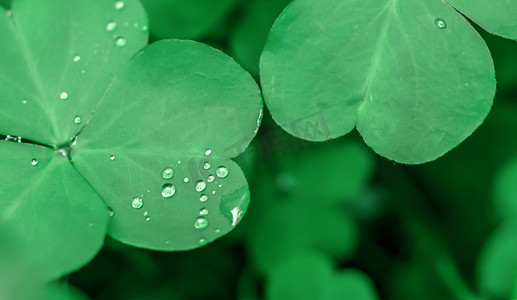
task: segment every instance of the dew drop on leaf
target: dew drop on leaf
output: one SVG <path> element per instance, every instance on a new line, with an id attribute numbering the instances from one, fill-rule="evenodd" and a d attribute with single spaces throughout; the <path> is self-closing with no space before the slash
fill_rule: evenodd
<path id="1" fill-rule="evenodd" d="M 228 172 L 229 173 L 227 168 L 223 166 L 219 167 L 218 167 L 216 171 L 216 175 L 221 178 L 224 178 L 228 176 Z"/>
<path id="2" fill-rule="evenodd" d="M 199 213 L 201 216 L 205 216 L 208 215 L 208 209 L 204 208 L 202 208 Z"/>
<path id="3" fill-rule="evenodd" d="M 147 32 L 149 30 L 148 25 L 143 25 L 141 28 L 142 32 Z"/>
<path id="4" fill-rule="evenodd" d="M 122 1 L 116 1 L 114 5 L 115 9 L 120 10 L 121 10 L 125 7 L 125 3 Z"/>
<path id="5" fill-rule="evenodd" d="M 208 221 L 207 219 L 203 217 L 200 217 L 195 220 L 194 225 L 195 228 L 200 230 L 205 229 L 208 225 Z"/>
<path id="6" fill-rule="evenodd" d="M 199 239 L 199 245 L 202 246 L 206 244 L 207 244 L 207 240 L 203 238 Z"/>
<path id="7" fill-rule="evenodd" d="M 206 170 L 210 169 L 211 165 L 209 162 L 205 162 L 203 166 L 204 169 Z"/>
<path id="8" fill-rule="evenodd" d="M 447 25 L 444 19 L 437 18 L 439 19 L 435 19 L 435 25 L 440 29 L 444 29 L 448 26 Z"/>
<path id="9" fill-rule="evenodd" d="M 38 160 L 36 159 L 32 159 L 31 161 L 31 165 L 35 166 L 38 165 Z"/>
<path id="10" fill-rule="evenodd" d="M 28 102 L 28 100 L 27 99 L 23 99 L 22 102 L 22 104 L 27 104 Z"/>
<path id="11" fill-rule="evenodd" d="M 111 21 L 107 23 L 106 27 L 106 31 L 111 32 L 113 32 L 117 27 L 117 23 L 115 21 Z"/>
<path id="12" fill-rule="evenodd" d="M 76 116 L 74 119 L 74 123 L 77 124 L 81 124 L 82 122 L 82 118 L 80 116 Z"/>
<path id="13" fill-rule="evenodd" d="M 203 194 L 202 196 L 201 194 L 200 200 L 201 202 L 205 202 L 208 201 L 208 196 Z"/>
<path id="14" fill-rule="evenodd" d="M 162 172 L 162 177 L 165 179 L 169 179 L 173 178 L 174 174 L 175 174 L 173 169 L 171 168 L 165 168 Z"/>
<path id="15" fill-rule="evenodd" d="M 78 55 L 75 55 L 73 58 L 73 62 L 79 62 L 81 59 L 82 58 Z"/>
<path id="16" fill-rule="evenodd" d="M 145 222 L 146 220 L 147 222 L 151 220 L 151 218 L 149 216 L 145 218 Z"/>
<path id="17" fill-rule="evenodd" d="M 113 217 L 115 214 L 114 210 L 110 207 L 108 207 L 108 212 L 110 217 Z"/>
<path id="18" fill-rule="evenodd" d="M 216 178 L 212 175 L 210 175 L 209 177 L 208 175 L 207 181 L 209 182 L 213 182 L 215 179 Z"/>
<path id="19" fill-rule="evenodd" d="M 68 93 L 63 91 L 60 95 L 60 98 L 63 100 L 67 100 L 69 97 Z"/>
<path id="20" fill-rule="evenodd" d="M 205 190 L 206 186 L 206 183 L 204 181 L 200 180 L 201 181 L 197 181 L 195 188 L 195 189 L 197 192 L 201 192 Z"/>
<path id="21" fill-rule="evenodd" d="M 182 180 L 186 183 L 188 183 L 190 181 L 188 177 L 186 177 Z"/>
<path id="22" fill-rule="evenodd" d="M 143 206 L 143 199 L 139 197 L 135 197 L 132 201 L 131 205 L 132 205 L 133 208 L 138 209 L 142 208 Z"/>
<path id="23" fill-rule="evenodd" d="M 108 158 L 112 161 L 115 160 L 115 155 L 112 155 Z"/>
<path id="24" fill-rule="evenodd" d="M 161 193 L 164 198 L 168 198 L 172 197 L 175 193 L 176 191 L 175 187 L 171 184 L 164 184 L 162 187 L 162 191 Z"/>
<path id="25" fill-rule="evenodd" d="M 117 47 L 123 47 L 127 45 L 127 39 L 123 37 L 118 37 L 117 39 L 116 37 L 115 43 Z"/>
<path id="26" fill-rule="evenodd" d="M 220 229 L 216 229 L 215 232 L 217 234 L 218 234 L 222 231 Z"/>
<path id="27" fill-rule="evenodd" d="M 207 156 L 211 155 L 212 152 L 211 149 L 206 149 L 205 154 L 205 156 Z"/>

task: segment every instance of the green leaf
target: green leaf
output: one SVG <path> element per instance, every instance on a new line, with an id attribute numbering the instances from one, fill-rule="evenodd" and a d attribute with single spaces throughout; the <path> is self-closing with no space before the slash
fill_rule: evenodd
<path id="1" fill-rule="evenodd" d="M 81 175 L 77 173 L 67 159 L 57 152 L 39 146 L 1 141 L 0 146 L 0 166 L 3 166 L 0 175 L 0 227 L 9 227 L 14 233 L 23 237 L 24 259 L 27 264 L 38 268 L 38 275 L 45 279 L 56 278 L 79 268 L 92 258 L 102 246 L 107 226 L 108 216 L 105 205 Z"/>
<path id="2" fill-rule="evenodd" d="M 517 215 L 517 160 L 515 159 L 506 163 L 497 176 L 494 181 L 494 202 L 496 206 L 497 211 L 501 216 L 509 218 L 515 218 Z"/>
<path id="3" fill-rule="evenodd" d="M 467 0 L 446 0 L 448 2 L 462 13 L 489 32 L 510 39 L 517 39 L 517 3 L 513 0 L 500 0 L 496 1 L 484 0 L 471 1 Z"/>
<path id="4" fill-rule="evenodd" d="M 238 0 L 220 0 L 216 1 L 208 0 L 141 0 L 149 16 L 150 22 L 150 28 L 152 35 L 158 38 L 186 38 L 191 39 L 200 38 L 225 17 L 235 5 Z"/>
<path id="5" fill-rule="evenodd" d="M 165 250 L 184 250 L 198 247 L 221 236 L 231 230 L 238 222 L 246 210 L 249 200 L 248 185 L 239 167 L 229 159 L 236 154 L 234 145 L 239 145 L 242 150 L 247 146 L 258 129 L 262 113 L 262 102 L 258 87 L 251 77 L 226 55 L 205 45 L 187 41 L 168 40 L 154 43 L 132 58 L 124 69 L 120 71 L 93 119 L 79 136 L 73 152 L 74 163 L 114 211 L 109 234 L 115 238 L 126 243 L 147 248 Z M 162 197 L 162 188 L 166 185 L 174 185 L 175 193 L 170 197 Z M 162 178 L 162 171 L 169 167 L 175 172 L 171 179 Z M 228 176 L 217 176 L 218 167 L 228 168 Z M 206 228 L 202 225 L 194 228 L 200 217 L 209 222 Z M 142 207 L 133 209 L 134 198 L 142 199 Z M 196 190 L 197 181 L 203 181 L 207 186 L 201 191 Z M 204 207 L 208 210 L 208 215 L 200 216 Z M 216 179 L 212 182 L 208 179 L 211 174 Z M 206 195 L 207 201 L 201 199 L 202 195 Z"/>
<path id="6" fill-rule="evenodd" d="M 15 0 L 12 7 L 13 11 L 11 16 L 7 15 L 4 9 L 0 7 L 0 37 L 3 45 L 0 49 L 0 87 L 3 99 L 0 114 L 0 126 L 2 133 L 21 136 L 28 139 L 55 146 L 67 143 L 84 123 L 77 125 L 74 118 L 80 117 L 83 121 L 87 120 L 108 87 L 113 77 L 113 73 L 132 55 L 147 43 L 146 18 L 140 3 L 136 0 L 126 0 L 123 7 L 119 9 L 115 8 L 114 1 L 25 0 L 24 0 Z"/>
<path id="7" fill-rule="evenodd" d="M 230 37 L 230 47 L 233 57 L 244 67 L 254 75 L 259 75 L 259 61 L 261 53 L 266 42 L 268 33 L 275 20 L 281 12 L 291 0 L 251 0 L 247 5 L 242 19 Z"/>
<path id="8" fill-rule="evenodd" d="M 400 163 L 416 164 L 434 160 L 456 146 L 473 132 L 483 121 L 490 109 L 495 91 L 495 84 L 493 64 L 486 45 L 465 19 L 445 3 L 438 1 L 388 1 L 328 0 L 317 1 L 295 0 L 280 16 L 273 27 L 261 58 L 261 79 L 266 103 L 275 121 L 291 134 L 309 140 L 320 141 L 338 137 L 350 132 L 356 126 L 366 143 L 377 153 Z"/>
<path id="9" fill-rule="evenodd" d="M 379 299 L 372 281 L 364 274 L 356 270 L 349 269 L 338 272 L 334 272 L 330 261 L 322 256 L 310 252 L 296 255 L 283 262 L 276 268 L 268 279 L 266 287 L 266 300 L 293 299 L 306 300 L 340 300 L 344 299 L 365 300 L 374 300 Z"/>
<path id="10" fill-rule="evenodd" d="M 478 285 L 483 295 L 486 295 L 494 299 L 509 299 L 515 283 L 514 280 L 517 269 L 517 225 L 514 220 L 509 220 L 500 225 L 492 234 L 485 243 L 479 256 L 477 268 Z"/>

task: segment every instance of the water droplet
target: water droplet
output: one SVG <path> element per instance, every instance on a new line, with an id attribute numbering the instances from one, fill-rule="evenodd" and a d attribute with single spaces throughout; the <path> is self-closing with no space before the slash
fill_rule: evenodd
<path id="1" fill-rule="evenodd" d="M 208 196 L 203 194 L 203 195 L 200 196 L 200 200 L 201 202 L 205 202 L 208 201 Z"/>
<path id="2" fill-rule="evenodd" d="M 147 222 L 151 220 L 151 218 L 149 216 L 145 218 L 145 222 L 146 220 Z"/>
<path id="3" fill-rule="evenodd" d="M 86 70 L 85 69 L 81 69 L 80 72 L 80 74 L 85 74 L 86 72 Z"/>
<path id="4" fill-rule="evenodd" d="M 218 167 L 216 171 L 216 175 L 221 178 L 223 178 L 227 177 L 229 172 L 227 168 L 223 166 L 219 166 L 221 167 Z"/>
<path id="5" fill-rule="evenodd" d="M 435 25 L 440 29 L 444 29 L 448 26 L 447 25 L 444 19 L 437 18 L 439 19 L 435 19 Z"/>
<path id="6" fill-rule="evenodd" d="M 220 229 L 216 229 L 215 232 L 217 234 L 218 234 L 222 231 Z"/>
<path id="7" fill-rule="evenodd" d="M 69 97 L 68 93 L 67 92 L 63 92 L 60 94 L 60 98 L 63 100 L 67 100 Z"/>
<path id="8" fill-rule="evenodd" d="M 212 194 L 215 195 L 216 193 L 215 189 L 213 192 L 212 190 Z"/>
<path id="9" fill-rule="evenodd" d="M 112 208 L 108 207 L 108 212 L 110 217 L 113 217 L 115 214 L 114 210 Z"/>
<path id="10" fill-rule="evenodd" d="M 203 238 L 202 238 L 200 239 L 199 240 L 199 245 L 202 246 L 207 244 L 207 240 Z"/>
<path id="11" fill-rule="evenodd" d="M 73 58 L 73 62 L 79 62 L 81 59 L 82 58 L 78 55 L 75 55 Z"/>
<path id="12" fill-rule="evenodd" d="M 125 3 L 122 1 L 116 1 L 114 4 L 115 9 L 120 10 L 124 8 L 125 7 Z"/>
<path id="13" fill-rule="evenodd" d="M 182 180 L 186 183 L 188 183 L 190 181 L 188 177 L 186 177 Z"/>
<path id="14" fill-rule="evenodd" d="M 177 162 L 178 165 L 182 163 L 181 159 L 180 161 L 179 159 Z"/>
<path id="15" fill-rule="evenodd" d="M 162 172 L 162 177 L 165 179 L 169 179 L 173 178 L 174 174 L 174 170 L 171 168 L 165 168 Z"/>
<path id="16" fill-rule="evenodd" d="M 121 47 L 123 47 L 127 45 L 127 39 L 123 37 L 119 37 L 117 38 L 116 38 L 115 42 L 116 46 Z"/>
<path id="17" fill-rule="evenodd" d="M 240 208 L 236 207 L 235 207 L 231 210 L 232 218 L 232 226 L 236 226 L 239 221 L 242 217 L 244 213 Z"/>
<path id="18" fill-rule="evenodd" d="M 108 158 L 112 161 L 115 160 L 115 156 L 113 155 L 112 155 Z"/>
<path id="19" fill-rule="evenodd" d="M 201 216 L 205 216 L 208 215 L 208 209 L 204 208 L 202 208 L 199 213 Z"/>
<path id="20" fill-rule="evenodd" d="M 106 26 L 106 30 L 109 32 L 113 32 L 117 27 L 117 23 L 115 21 L 111 21 L 109 22 L 108 22 Z"/>
<path id="21" fill-rule="evenodd" d="M 142 32 L 147 32 L 149 29 L 148 25 L 143 25 L 141 28 Z"/>
<path id="22" fill-rule="evenodd" d="M 197 192 L 201 192 L 205 190 L 206 186 L 206 183 L 204 181 L 200 180 L 201 181 L 197 181 L 195 188 L 195 189 Z"/>
<path id="23" fill-rule="evenodd" d="M 82 118 L 80 116 L 76 116 L 74 119 L 74 123 L 77 124 L 81 124 L 82 122 Z"/>
<path id="24" fill-rule="evenodd" d="M 172 197 L 175 193 L 176 191 L 175 187 L 171 184 L 164 184 L 162 187 L 162 191 L 161 193 L 164 198 L 168 198 Z"/>
<path id="25" fill-rule="evenodd" d="M 210 169 L 211 165 L 209 162 L 205 162 L 203 166 L 204 169 L 206 170 Z"/>
<path id="26" fill-rule="evenodd" d="M 139 197 L 135 197 L 132 201 L 131 205 L 132 205 L 133 208 L 138 209 L 142 208 L 143 206 L 143 199 Z"/>
<path id="27" fill-rule="evenodd" d="M 205 229 L 208 225 L 208 221 L 207 219 L 203 217 L 200 217 L 195 220 L 194 225 L 195 228 L 200 230 Z"/>
<path id="28" fill-rule="evenodd" d="M 146 216 L 148 215 L 148 211 L 145 211 L 143 215 Z"/>
<path id="29" fill-rule="evenodd" d="M 28 100 L 27 99 L 23 99 L 22 102 L 22 104 L 27 104 L 28 102 Z"/>
<path id="30" fill-rule="evenodd" d="M 209 177 L 208 175 L 207 181 L 209 182 L 213 182 L 215 179 L 216 178 L 212 175 L 210 175 Z"/>
<path id="31" fill-rule="evenodd" d="M 205 152 L 205 156 L 207 156 L 211 155 L 212 151 L 211 149 L 207 149 Z"/>
<path id="32" fill-rule="evenodd" d="M 38 164 L 38 160 L 36 159 L 32 159 L 31 161 L 31 165 L 36 166 Z"/>
<path id="33" fill-rule="evenodd" d="M 218 187 L 221 188 L 222 186 L 222 184 L 219 184 Z"/>

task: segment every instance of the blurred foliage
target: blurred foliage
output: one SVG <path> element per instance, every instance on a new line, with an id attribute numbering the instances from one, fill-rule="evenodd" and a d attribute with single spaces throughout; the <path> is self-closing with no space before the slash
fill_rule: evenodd
<path id="1" fill-rule="evenodd" d="M 265 300 L 288 299 L 501 300 L 517 296 L 517 227 L 514 220 L 517 212 L 517 68 L 517 43 L 481 32 L 491 51 L 496 66 L 498 91 L 492 111 L 482 126 L 457 148 L 434 162 L 417 166 L 398 165 L 372 154 L 355 133 L 345 138 L 323 143 L 307 143 L 286 135 L 266 113 L 258 137 L 242 155 L 236 159 L 246 174 L 251 190 L 251 202 L 246 216 L 234 232 L 202 248 L 186 252 L 163 253 L 130 247 L 108 238 L 102 251 L 85 267 L 56 283 L 60 292 L 65 286 L 72 298 L 74 286 L 93 299 L 164 299 L 183 300 L 210 299 Z M 289 1 L 285 0 L 259 0 L 187 1 L 143 0 L 149 13 L 151 34 L 156 38 L 188 38 L 208 43 L 231 55 L 257 79 L 259 56 L 273 21 Z M 18 257 L 16 242 L 1 230 L 0 258 L 0 299 L 20 299 L 27 286 L 44 286 L 28 276 Z"/>

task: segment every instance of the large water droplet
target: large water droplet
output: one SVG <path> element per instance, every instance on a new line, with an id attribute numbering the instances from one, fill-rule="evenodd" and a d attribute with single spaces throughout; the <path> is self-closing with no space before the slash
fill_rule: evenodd
<path id="1" fill-rule="evenodd" d="M 435 19 L 435 25 L 440 29 L 444 29 L 448 26 L 447 25 L 444 19 L 437 18 L 439 19 Z"/>
<path id="2" fill-rule="evenodd" d="M 199 213 L 201 216 L 205 216 L 208 215 L 208 211 L 209 213 L 208 209 L 204 208 L 202 208 Z"/>
<path id="3" fill-rule="evenodd" d="M 200 196 L 200 200 L 201 202 L 205 202 L 208 201 L 208 196 L 203 194 L 203 195 Z"/>
<path id="4" fill-rule="evenodd" d="M 210 175 L 209 177 L 208 175 L 207 181 L 210 183 L 214 181 L 215 179 L 216 178 L 212 175 Z"/>
<path id="5" fill-rule="evenodd" d="M 31 161 L 31 165 L 35 166 L 38 165 L 38 160 L 36 159 L 32 159 Z"/>
<path id="6" fill-rule="evenodd" d="M 117 39 L 116 37 L 115 43 L 117 47 L 123 47 L 127 45 L 127 39 L 123 37 L 118 37 Z"/>
<path id="7" fill-rule="evenodd" d="M 200 217 L 195 220 L 194 225 L 195 228 L 200 230 L 205 229 L 208 225 L 208 221 L 207 219 L 203 217 Z"/>
<path id="8" fill-rule="evenodd" d="M 197 192 L 201 192 L 205 190 L 206 186 L 206 183 L 204 181 L 200 180 L 201 181 L 197 181 L 195 188 L 195 189 Z"/>
<path id="9" fill-rule="evenodd" d="M 216 171 L 216 175 L 221 178 L 223 178 L 227 177 L 229 172 L 227 168 L 223 166 L 219 166 L 221 167 L 218 167 Z"/>
<path id="10" fill-rule="evenodd" d="M 82 58 L 78 55 L 75 55 L 73 58 L 73 62 L 79 62 L 81 59 Z"/>
<path id="11" fill-rule="evenodd" d="M 69 97 L 68 93 L 64 91 L 60 94 L 60 98 L 63 100 L 67 100 Z"/>
<path id="12" fill-rule="evenodd" d="M 80 116 L 76 116 L 74 119 L 74 123 L 77 124 L 81 124 L 82 122 L 82 118 Z"/>
<path id="13" fill-rule="evenodd" d="M 162 193 L 161 193 L 164 198 L 168 198 L 172 197 L 175 193 L 176 191 L 175 187 L 171 184 L 164 184 L 162 187 Z"/>
<path id="14" fill-rule="evenodd" d="M 211 165 L 209 162 L 205 162 L 203 166 L 204 169 L 206 170 L 210 169 Z"/>
<path id="15" fill-rule="evenodd" d="M 211 149 L 206 149 L 205 154 L 207 156 L 211 155 L 212 151 Z"/>
<path id="16" fill-rule="evenodd" d="M 115 21 L 111 21 L 107 23 L 106 27 L 106 31 L 111 32 L 113 32 L 117 27 L 117 23 Z"/>
<path id="17" fill-rule="evenodd" d="M 173 178 L 174 174 L 174 170 L 171 168 L 165 168 L 162 172 L 162 177 L 165 179 L 169 179 Z"/>
<path id="18" fill-rule="evenodd" d="M 138 209 L 142 208 L 143 206 L 143 199 L 139 197 L 135 197 L 132 201 L 131 205 L 132 205 L 133 208 Z"/>
<path id="19" fill-rule="evenodd" d="M 122 1 L 116 1 L 114 4 L 115 9 L 120 10 L 121 10 L 125 7 L 125 3 Z"/>

